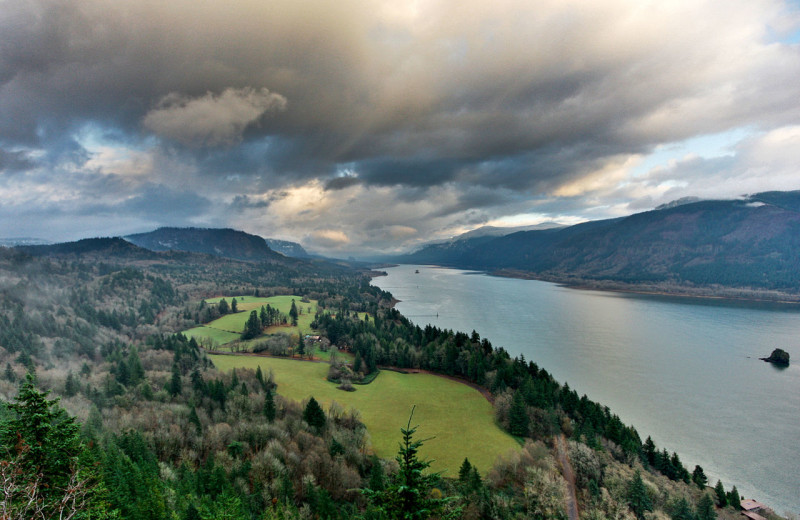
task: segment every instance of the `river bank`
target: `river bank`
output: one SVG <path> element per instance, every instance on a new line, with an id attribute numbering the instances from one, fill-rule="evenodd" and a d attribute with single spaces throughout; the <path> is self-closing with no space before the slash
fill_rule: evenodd
<path id="1" fill-rule="evenodd" d="M 404 265 L 386 269 L 388 276 L 374 277 L 373 284 L 392 293 L 399 301 L 397 309 L 418 325 L 477 332 L 513 355 L 523 355 L 549 371 L 556 379 L 610 407 L 627 424 L 634 424 L 642 437 L 651 436 L 656 443 L 678 453 L 688 468 L 700 464 L 713 483 L 720 479 L 727 488 L 735 483 L 740 493 L 770 505 L 776 512 L 800 512 L 797 487 L 791 477 L 800 463 L 799 454 L 786 439 L 800 439 L 797 417 L 800 412 L 800 401 L 774 398 L 796 394 L 800 388 L 800 371 L 794 366 L 779 371 L 757 359 L 765 354 L 764 345 L 782 347 L 796 359 L 800 354 L 795 332 L 800 329 L 800 306 L 775 304 L 776 299 L 717 298 L 694 294 L 681 298 L 668 291 L 614 291 L 595 286 L 591 291 L 578 289 L 578 284 L 523 282 L 518 279 L 532 276 L 488 276 L 484 273 L 418 265 Z M 747 462 L 742 464 L 742 453 L 748 453 Z"/>
<path id="2" fill-rule="evenodd" d="M 666 296 L 682 298 L 695 298 L 736 301 L 774 303 L 795 305 L 800 304 L 800 293 L 790 293 L 781 291 L 738 287 L 714 286 L 708 287 L 664 282 L 651 284 L 647 283 L 632 283 L 610 280 L 597 280 L 565 275 L 549 275 L 510 269 L 503 269 L 489 272 L 487 274 L 500 277 L 544 281 L 575 289 L 589 290 L 659 296 Z"/>

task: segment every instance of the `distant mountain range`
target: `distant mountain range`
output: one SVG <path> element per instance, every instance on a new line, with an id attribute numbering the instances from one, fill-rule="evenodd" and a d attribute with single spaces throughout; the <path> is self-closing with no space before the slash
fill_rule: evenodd
<path id="1" fill-rule="evenodd" d="M 411 254 L 394 258 L 397 262 L 434 264 L 540 278 L 575 284 L 604 281 L 633 285 L 642 284 L 690 287 L 734 287 L 800 293 L 800 191 L 759 193 L 740 200 L 697 201 L 687 200 L 623 218 L 589 222 L 564 228 L 518 232 L 499 237 L 481 236 L 427 246 Z"/>

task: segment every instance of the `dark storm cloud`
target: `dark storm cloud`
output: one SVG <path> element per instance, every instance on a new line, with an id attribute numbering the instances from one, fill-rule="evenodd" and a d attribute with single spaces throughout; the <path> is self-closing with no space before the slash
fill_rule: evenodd
<path id="1" fill-rule="evenodd" d="M 174 219 L 224 219 L 220 209 L 285 211 L 304 216 L 302 232 L 320 243 L 353 246 L 369 239 L 359 227 L 367 220 L 354 206 L 380 212 L 395 202 L 394 224 L 380 220 L 388 240 L 535 208 L 546 199 L 551 210 L 617 206 L 625 196 L 653 199 L 667 192 L 670 178 L 609 194 L 623 180 L 623 158 L 652 151 L 661 144 L 744 127 L 767 133 L 800 122 L 800 47 L 770 41 L 769 34 L 790 34 L 797 26 L 797 13 L 779 1 L 679 2 L 643 4 L 633 1 L 531 3 L 525 0 L 408 3 L 359 0 L 257 1 L 216 2 L 119 0 L 111 5 L 97 0 L 5 0 L 0 13 L 0 145 L 0 168 L 27 172 L 27 185 L 0 181 L 0 203 L 44 190 L 57 200 L 60 185 L 75 193 L 61 201 L 81 213 L 81 198 L 99 196 L 101 204 L 126 214 L 162 208 Z M 353 213 L 336 214 L 347 234 L 319 228 L 306 205 L 331 211 L 338 204 L 347 204 Z M 683 183 L 693 184 L 704 171 L 669 169 Z M 293 204 L 266 203 L 283 189 Z"/>
<path id="2" fill-rule="evenodd" d="M 251 209 L 263 209 L 269 207 L 271 200 L 257 200 L 245 195 L 239 195 L 234 198 L 230 204 L 230 209 L 239 212 Z"/>
<path id="3" fill-rule="evenodd" d="M 8 151 L 0 148 L 0 172 L 17 172 L 27 170 L 35 167 L 35 163 L 26 152 L 18 151 Z"/>
<path id="4" fill-rule="evenodd" d="M 328 180 L 325 184 L 325 190 L 334 190 L 332 191 L 340 190 L 357 185 L 362 183 L 362 180 L 356 177 L 352 176 L 344 176 L 342 177 L 338 177 Z"/>

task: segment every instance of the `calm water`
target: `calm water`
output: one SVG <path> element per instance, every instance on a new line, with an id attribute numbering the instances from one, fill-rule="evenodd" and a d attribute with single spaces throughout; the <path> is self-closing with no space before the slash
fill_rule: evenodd
<path id="1" fill-rule="evenodd" d="M 638 430 L 643 439 L 650 435 L 660 448 L 676 451 L 690 471 L 696 463 L 702 466 L 713 485 L 719 478 L 728 490 L 734 483 L 742 496 L 764 502 L 780 513 L 800 513 L 800 307 L 706 301 L 569 289 L 545 282 L 500 278 L 458 270 L 406 265 L 387 269 L 389 276 L 373 279 L 373 284 L 392 293 L 400 302 L 397 308 L 415 323 L 468 332 L 474 330 L 514 355 L 522 354 L 550 372 L 559 381 L 605 405 Z M 756 358 L 768 355 L 777 346 L 789 352 L 795 364 L 782 371 Z"/>

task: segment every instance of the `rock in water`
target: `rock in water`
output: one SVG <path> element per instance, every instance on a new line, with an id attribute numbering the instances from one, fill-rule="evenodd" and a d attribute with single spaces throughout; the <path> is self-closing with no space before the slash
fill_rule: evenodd
<path id="1" fill-rule="evenodd" d="M 760 359 L 774 364 L 784 366 L 789 366 L 789 353 L 779 348 L 773 350 L 773 351 L 769 357 Z"/>

